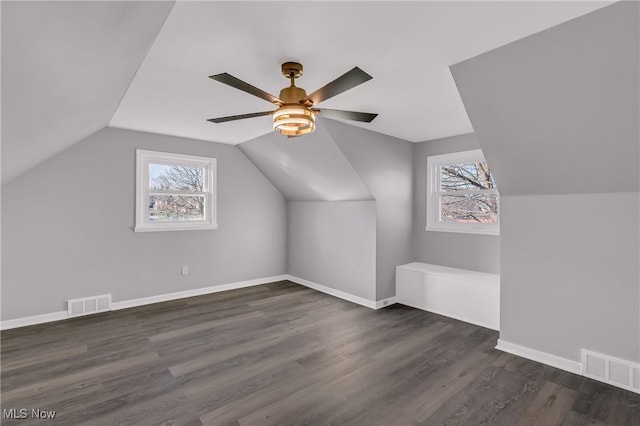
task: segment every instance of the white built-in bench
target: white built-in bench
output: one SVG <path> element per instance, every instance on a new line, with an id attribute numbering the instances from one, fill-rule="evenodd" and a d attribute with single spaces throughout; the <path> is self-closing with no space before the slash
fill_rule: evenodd
<path id="1" fill-rule="evenodd" d="M 500 308 L 500 275 L 415 262 L 396 267 L 396 302 L 492 329 L 499 330 Z"/>

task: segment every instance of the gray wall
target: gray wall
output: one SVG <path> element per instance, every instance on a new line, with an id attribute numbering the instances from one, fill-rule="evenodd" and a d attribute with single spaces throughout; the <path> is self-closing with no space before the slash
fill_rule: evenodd
<path id="1" fill-rule="evenodd" d="M 95 134 L 22 175 L 2 187 L 2 320 L 64 310 L 66 299 L 109 293 L 118 301 L 282 274 L 286 273 L 286 201 L 282 195 L 235 146 L 108 128 Z M 217 157 L 218 168 L 218 230 L 134 233 L 135 148 Z M 189 265 L 189 276 L 180 276 L 180 265 Z"/>
<path id="2" fill-rule="evenodd" d="M 413 144 L 409 142 L 333 120 L 319 118 L 317 122 L 317 131 L 308 138 L 287 140 L 276 134 L 269 134 L 240 145 L 241 149 L 290 201 L 297 200 L 342 201 L 375 199 L 376 216 L 372 231 L 376 238 L 375 286 L 366 292 L 372 300 L 381 300 L 395 295 L 395 266 L 413 261 Z M 317 262 L 316 268 L 325 269 L 329 266 L 322 263 L 322 259 L 305 257 L 295 249 L 289 247 L 290 254 L 288 270 L 295 276 L 299 270 L 308 276 L 299 276 L 312 281 L 308 272 L 311 264 Z M 361 289 L 345 284 L 338 274 L 331 275 L 332 280 L 328 279 L 329 275 L 313 274 L 323 280 L 317 282 L 350 293 L 353 289 L 364 295 Z M 299 241 L 310 236 L 304 226 L 289 226 L 289 241 Z M 354 227 L 361 226 L 357 217 L 350 215 L 345 220 L 351 220 Z M 308 204 L 317 209 L 323 204 Z M 306 251 L 307 256 L 318 252 Z M 289 208 L 290 221 L 293 210 Z M 334 250 L 341 245 L 335 243 Z"/>
<path id="3" fill-rule="evenodd" d="M 569 22 L 453 66 L 452 71 L 483 151 L 494 172 L 501 191 L 501 339 L 577 361 L 582 347 L 633 361 L 640 362 L 640 294 L 638 217 L 640 115 L 639 64 L 640 40 L 639 21 L 640 5 L 636 2 L 619 2 Z"/>
<path id="4" fill-rule="evenodd" d="M 376 262 L 376 201 L 308 202 L 294 202 L 289 202 L 288 221 L 288 270 L 291 275 L 301 278 L 370 300 L 375 300 Z"/>
<path id="5" fill-rule="evenodd" d="M 504 249 L 502 253 L 501 292 L 501 338 L 510 342 L 578 361 L 581 347 L 633 361 L 640 362 L 640 277 L 638 265 L 640 236 L 638 219 L 640 215 L 638 192 L 599 194 L 510 196 L 501 198 L 503 227 L 502 242 Z"/>
<path id="6" fill-rule="evenodd" d="M 328 131 L 376 200 L 377 213 L 376 224 L 376 241 L 377 251 L 376 274 L 376 301 L 395 296 L 395 267 L 413 261 L 413 156 L 414 144 L 409 142 L 333 120 L 325 120 L 325 125 Z"/>
<path id="7" fill-rule="evenodd" d="M 276 186 L 289 202 L 288 213 L 288 244 L 287 271 L 294 276 L 373 301 L 376 300 L 376 204 L 370 191 L 326 129 L 326 120 L 318 119 L 315 133 L 299 138 L 288 138 L 273 132 L 243 143 L 238 146 L 264 175 Z"/>
<path id="8" fill-rule="evenodd" d="M 451 70 L 483 151 L 500 186 L 501 195 L 625 192 L 640 190 L 640 128 L 638 124 L 640 83 L 640 33 L 639 26 L 640 2 L 619 2 L 563 24 L 452 66 Z"/>
<path id="9" fill-rule="evenodd" d="M 480 148 L 475 134 L 465 134 L 416 144 L 414 151 L 414 255 L 415 261 L 491 273 L 500 274 L 500 236 L 484 235 L 447 232 L 426 231 L 427 156 L 444 154 Z M 499 189 L 501 182 L 496 182 Z"/>

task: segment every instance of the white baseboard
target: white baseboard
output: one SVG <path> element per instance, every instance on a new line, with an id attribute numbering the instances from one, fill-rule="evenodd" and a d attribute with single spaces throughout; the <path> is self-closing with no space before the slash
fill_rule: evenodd
<path id="1" fill-rule="evenodd" d="M 13 319 L 1 321 L 0 324 L 0 330 L 5 330 L 22 327 L 39 324 L 58 321 L 70 318 L 67 310 L 56 312 Z"/>
<path id="2" fill-rule="evenodd" d="M 313 282 L 291 275 L 287 275 L 287 279 L 293 282 L 330 295 L 373 309 L 376 309 L 376 302 L 374 301 L 357 296 Z"/>
<path id="3" fill-rule="evenodd" d="M 516 344 L 508 342 L 502 339 L 498 339 L 496 349 L 548 365 L 557 368 L 576 374 L 582 375 L 582 363 L 568 359 L 547 353 Z"/>
<path id="4" fill-rule="evenodd" d="M 373 309 L 379 309 L 395 303 L 395 297 L 390 298 L 378 301 L 374 301 L 357 296 L 326 286 L 291 275 L 287 275 L 287 279 L 293 282 L 330 295 Z"/>
<path id="5" fill-rule="evenodd" d="M 286 280 L 288 275 L 278 275 L 269 277 L 244 281 L 218 285 L 195 289 L 171 293 L 128 300 L 112 303 L 112 310 L 118 310 L 145 305 L 162 302 L 197 296 L 231 290 L 264 284 Z"/>
<path id="6" fill-rule="evenodd" d="M 189 290 L 145 297 L 115 302 L 111 303 L 111 310 L 118 310 L 179 299 L 214 293 L 286 280 L 289 280 L 296 283 L 333 296 L 367 307 L 373 309 L 379 309 L 396 303 L 396 298 L 394 297 L 378 301 L 374 301 L 363 298 L 291 275 L 282 275 L 224 284 Z M 69 315 L 67 311 L 58 312 L 0 321 L 0 330 L 6 330 L 21 327 L 68 319 Z"/>
<path id="7" fill-rule="evenodd" d="M 225 284 L 183 291 L 116 302 L 112 302 L 111 310 L 117 310 L 156 303 L 213 293 L 236 289 L 280 281 L 289 279 L 287 275 L 278 275 L 269 277 Z M 0 321 L 0 330 L 4 330 L 68 319 L 69 317 L 68 311 L 57 312 L 7 320 Z"/>
<path id="8" fill-rule="evenodd" d="M 381 300 L 375 302 L 376 304 L 376 308 L 374 309 L 380 309 L 394 304 L 397 303 L 397 298 L 398 297 L 394 296 L 389 298 Z"/>

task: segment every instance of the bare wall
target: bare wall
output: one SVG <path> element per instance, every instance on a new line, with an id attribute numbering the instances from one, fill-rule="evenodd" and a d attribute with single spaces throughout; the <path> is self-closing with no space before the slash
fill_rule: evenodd
<path id="1" fill-rule="evenodd" d="M 414 143 L 333 120 L 324 119 L 324 123 L 328 131 L 376 200 L 376 245 L 377 249 L 376 280 L 376 300 L 382 300 L 395 295 L 395 267 L 413 261 L 413 157 Z"/>
<path id="2" fill-rule="evenodd" d="M 640 241 L 639 221 L 640 213 L 638 193 L 508 196 L 501 199 L 503 211 L 503 225 L 507 230 L 502 237 L 503 246 L 509 249 L 502 252 L 501 299 L 507 303 L 501 303 L 501 339 L 576 361 L 580 360 L 580 349 L 584 348 L 636 362 L 640 361 Z"/>
<path id="3" fill-rule="evenodd" d="M 636 2 L 618 2 L 563 24 L 455 65 L 451 69 L 481 146 L 501 188 L 501 339 L 579 362 L 581 349 L 585 348 L 636 362 L 640 362 L 640 262 L 638 226 L 638 191 L 640 184 L 640 5 Z"/>
<path id="4" fill-rule="evenodd" d="M 111 293 L 114 301 L 119 301 L 282 274 L 286 273 L 286 200 L 236 146 L 111 128 L 106 128 L 4 185 L 2 189 L 2 320 L 65 310 L 67 299 Z M 134 233 L 135 167 L 136 148 L 216 157 L 218 167 L 218 230 Z M 189 265 L 189 276 L 180 276 L 180 265 Z"/>
<path id="5" fill-rule="evenodd" d="M 465 134 L 416 144 L 414 150 L 414 261 L 497 274 L 500 274 L 500 237 L 493 235 L 468 234 L 451 232 L 426 231 L 427 156 L 444 154 L 469 150 L 480 149 L 477 139 L 475 134 Z M 499 188 L 501 182 L 496 182 Z"/>
<path id="6" fill-rule="evenodd" d="M 289 205 L 288 244 L 288 270 L 291 275 L 375 302 L 376 264 L 376 201 L 335 201 L 331 202 L 309 201 L 290 201 Z"/>

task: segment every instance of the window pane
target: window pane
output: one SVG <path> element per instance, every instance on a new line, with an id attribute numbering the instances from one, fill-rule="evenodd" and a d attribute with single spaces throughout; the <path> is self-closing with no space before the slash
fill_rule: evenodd
<path id="1" fill-rule="evenodd" d="M 149 190 L 156 190 L 183 191 L 203 191 L 204 168 L 195 166 L 181 165 L 175 165 L 157 164 L 149 163 Z"/>
<path id="2" fill-rule="evenodd" d="M 486 162 L 470 162 L 472 163 L 452 164 L 444 165 L 440 167 L 440 191 L 470 190 L 477 189 L 488 189 L 496 187 Z"/>
<path id="3" fill-rule="evenodd" d="M 163 195 L 151 195 L 149 198 L 149 221 L 177 221 L 204 220 L 204 212 L 205 196 L 185 196 Z"/>
<path id="4" fill-rule="evenodd" d="M 440 197 L 440 218 L 442 222 L 455 223 L 497 223 L 497 195 L 493 194 L 475 194 L 473 195 L 444 195 Z"/>

